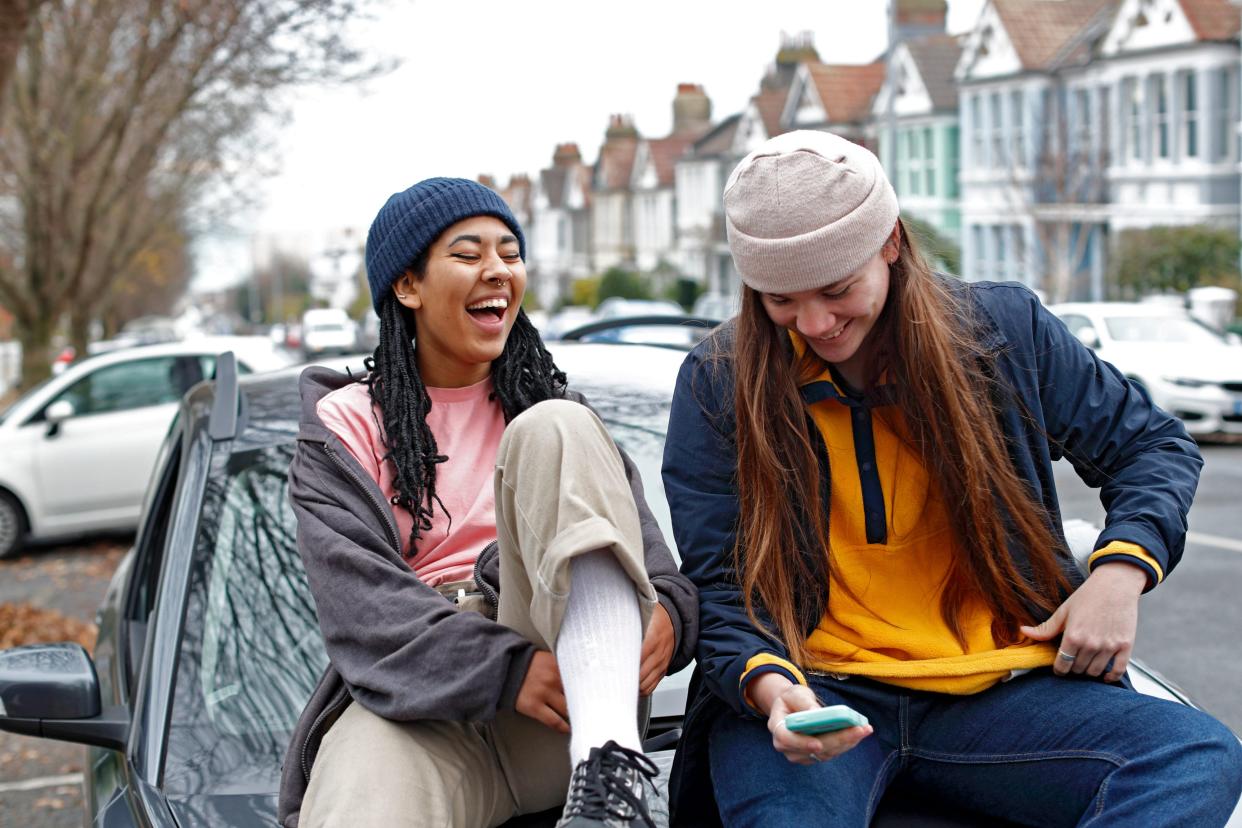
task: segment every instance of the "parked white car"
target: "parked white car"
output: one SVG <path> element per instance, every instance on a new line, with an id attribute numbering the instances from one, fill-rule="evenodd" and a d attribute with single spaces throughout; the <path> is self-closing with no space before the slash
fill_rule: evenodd
<path id="1" fill-rule="evenodd" d="M 1193 435 L 1242 434 L 1242 346 L 1231 342 L 1184 312 L 1160 304 L 1106 302 L 1098 303 L 1066 303 L 1049 307 L 1080 340 L 1128 377 L 1144 386 L 1157 405 L 1180 418 Z"/>
<path id="2" fill-rule="evenodd" d="M 136 527 L 143 496 L 160 446 L 184 392 L 200 380 L 213 376 L 217 354 L 233 350 L 243 374 L 283 368 L 294 361 L 263 337 L 206 337 L 195 340 L 116 350 L 78 362 L 28 392 L 0 414 L 0 559 L 15 554 L 25 541 L 99 531 L 122 530 Z"/>
<path id="3" fill-rule="evenodd" d="M 303 352 L 308 360 L 327 355 L 341 355 L 355 353 L 358 349 L 358 339 L 357 326 L 344 310 L 334 308 L 309 309 L 302 316 L 301 344 Z"/>

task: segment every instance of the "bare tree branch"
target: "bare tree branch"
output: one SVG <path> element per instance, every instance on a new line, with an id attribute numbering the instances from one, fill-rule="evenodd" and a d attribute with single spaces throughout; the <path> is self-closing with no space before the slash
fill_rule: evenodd
<path id="1" fill-rule="evenodd" d="M 183 229 L 194 226 L 189 214 L 212 195 L 231 191 L 230 177 L 251 166 L 261 129 L 278 110 L 274 100 L 281 90 L 302 83 L 351 81 L 386 69 L 349 45 L 342 34 L 369 0 L 87 0 L 0 0 L 0 14 L 18 1 L 32 10 L 12 72 L 10 106 L 0 110 L 0 125 L 7 137 L 0 151 L 0 231 L 0 263 L 0 300 L 18 318 L 26 347 L 44 350 L 59 320 L 71 311 L 111 307 L 110 292 L 173 217 Z M 24 384 L 39 380 L 39 359 L 32 359 Z"/>

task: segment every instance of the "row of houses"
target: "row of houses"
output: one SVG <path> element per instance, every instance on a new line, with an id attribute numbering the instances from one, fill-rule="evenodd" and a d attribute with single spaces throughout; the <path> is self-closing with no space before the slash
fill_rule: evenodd
<path id="1" fill-rule="evenodd" d="M 643 136 L 627 115 L 611 115 L 595 159 L 588 163 L 574 143 L 556 146 L 551 165 L 534 176 L 516 175 L 505 185 L 480 177 L 504 195 L 528 230 L 531 283 L 539 302 L 549 308 L 568 296 L 571 281 L 618 266 L 647 273 L 658 289 L 679 276 L 698 280 L 708 291 L 730 293 L 738 286 L 723 230 L 722 187 L 742 156 L 772 136 L 797 128 L 835 131 L 870 148 L 882 158 L 906 215 L 915 216 L 961 247 L 963 277 L 1019 279 L 1056 297 L 1101 298 L 1108 293 L 1108 255 L 1123 231 L 1163 224 L 1239 224 L 1239 8 L 1228 0 L 988 0 L 970 32 L 947 35 L 945 0 L 895 0 L 892 48 L 868 65 L 836 64 L 821 60 L 809 33 L 782 37 L 778 53 L 744 109 L 715 120 L 703 86 L 681 83 L 673 100 L 673 130 L 662 137 Z"/>

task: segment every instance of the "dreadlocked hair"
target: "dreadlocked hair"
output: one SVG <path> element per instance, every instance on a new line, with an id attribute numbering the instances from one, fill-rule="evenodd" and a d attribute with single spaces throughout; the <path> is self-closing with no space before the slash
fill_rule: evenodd
<path id="1" fill-rule="evenodd" d="M 439 453 L 436 440 L 426 421 L 432 402 L 417 367 L 415 316 L 389 292 L 381 298 L 378 310 L 380 321 L 379 341 L 372 357 L 364 362 L 368 372 L 366 381 L 372 401 L 379 408 L 383 422 L 384 459 L 395 467 L 394 486 L 397 492 L 392 505 L 406 509 L 414 517 L 409 539 L 411 548 L 431 528 L 434 504 L 448 514 L 436 493 L 436 466 L 449 458 Z M 501 355 L 492 363 L 493 399 L 499 399 L 506 422 L 540 401 L 563 396 L 567 385 L 566 374 L 558 369 L 526 313 L 520 309 Z M 410 269 L 421 279 L 427 258 L 423 255 Z"/>

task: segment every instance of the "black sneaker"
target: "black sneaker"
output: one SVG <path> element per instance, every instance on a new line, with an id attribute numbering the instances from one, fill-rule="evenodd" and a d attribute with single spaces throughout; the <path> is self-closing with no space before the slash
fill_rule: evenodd
<path id="1" fill-rule="evenodd" d="M 557 828 L 588 828 L 592 826 L 623 826 L 644 825 L 648 828 L 659 828 L 652 812 L 665 816 L 661 823 L 667 826 L 667 810 L 653 783 L 659 772 L 656 765 L 642 753 L 619 745 L 611 740 L 601 747 L 592 748 L 587 759 L 578 763 L 571 777 L 567 801 Z"/>

